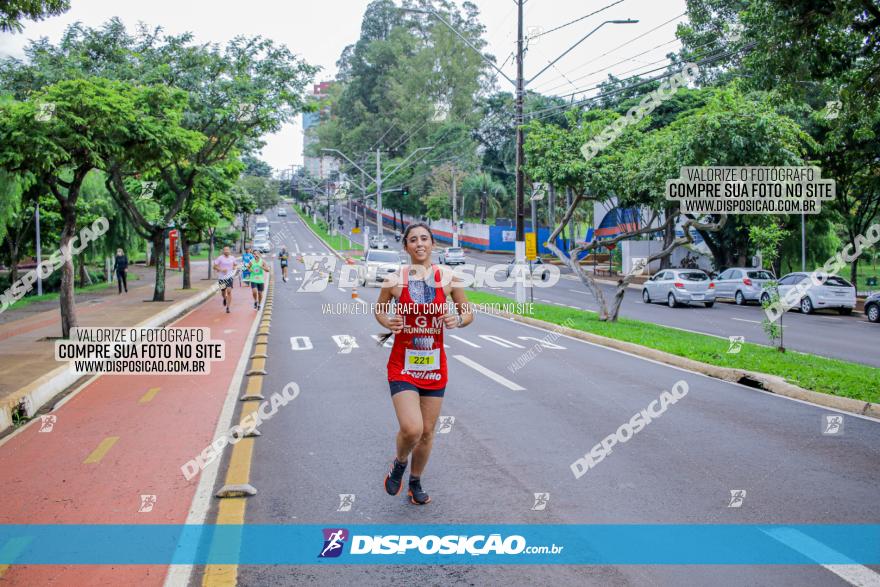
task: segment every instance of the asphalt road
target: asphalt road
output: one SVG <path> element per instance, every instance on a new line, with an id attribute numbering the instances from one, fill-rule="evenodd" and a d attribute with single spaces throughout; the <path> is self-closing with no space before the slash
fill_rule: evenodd
<path id="1" fill-rule="evenodd" d="M 277 284 L 264 395 L 295 381 L 302 391 L 294 403 L 263 424 L 255 449 L 250 481 L 260 492 L 247 501 L 247 524 L 310 524 L 551 523 L 878 523 L 880 444 L 880 423 L 847 414 L 843 436 L 822 435 L 822 419 L 825 409 L 709 378 L 566 337 L 560 337 L 514 374 L 507 367 L 548 332 L 482 313 L 467 329 L 447 331 L 450 382 L 440 417 L 455 417 L 451 430 L 438 435 L 423 483 L 434 503 L 422 508 L 385 494 L 381 483 L 392 455 L 396 424 L 385 376 L 388 349 L 378 347 L 371 337 L 382 331 L 371 315 L 323 314 L 321 304 L 358 304 L 333 284 L 321 293 L 297 293 L 303 266 L 294 262 L 291 282 Z M 368 566 L 244 566 L 239 569 L 239 585 L 684 585 L 821 585 L 876 584 L 880 575 L 867 567 L 779 566 Z M 681 379 L 688 384 L 689 394 L 578 480 L 569 465 Z M 319 252 L 323 247 L 297 218 L 285 221 L 290 251 Z M 535 492 L 549 492 L 551 498 L 545 511 L 532 511 Z M 732 489 L 748 490 L 741 508 L 728 508 Z M 352 510 L 339 512 L 340 494 L 355 494 Z M 378 289 L 360 290 L 364 302 L 375 302 Z M 333 336 L 353 336 L 358 346 L 351 349 Z"/>
<path id="2" fill-rule="evenodd" d="M 870 323 L 862 313 L 844 317 L 832 310 L 823 310 L 811 315 L 804 315 L 794 309 L 783 317 L 784 345 L 788 349 L 880 367 L 880 354 L 876 351 L 880 337 L 880 325 Z M 711 309 L 698 304 L 669 309 L 665 304 L 644 304 L 641 298 L 641 289 L 628 288 L 621 307 L 620 316 L 720 337 L 743 336 L 745 341 L 767 346 L 768 340 L 761 326 L 763 312 L 759 305 L 736 306 L 732 301 L 718 301 Z M 566 268 L 562 268 L 563 274 L 555 287 L 536 288 L 533 301 L 568 307 L 597 311 L 599 306 L 591 292 Z M 485 266 L 507 263 L 513 256 L 466 251 L 467 262 Z M 515 293 L 509 288 L 486 288 L 493 293 L 513 298 Z M 601 288 L 607 300 L 613 299 L 615 287 L 602 284 Z M 390 245 L 394 246 L 398 244 L 389 236 Z M 348 225 L 349 215 L 342 214 Z"/>

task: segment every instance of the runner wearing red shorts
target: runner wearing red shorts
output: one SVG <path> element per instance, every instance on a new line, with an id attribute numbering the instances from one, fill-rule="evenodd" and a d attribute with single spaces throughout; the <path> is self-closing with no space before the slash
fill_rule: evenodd
<path id="1" fill-rule="evenodd" d="M 453 276 L 451 269 L 430 263 L 435 238 L 425 223 L 416 223 L 408 226 L 403 235 L 404 251 L 410 255 L 411 264 L 402 268 L 398 278 L 382 288 L 376 310 L 376 320 L 395 335 L 387 367 L 388 379 L 393 403 L 400 426 L 396 441 L 396 455 L 384 482 L 386 493 L 398 495 L 402 487 L 402 479 L 411 455 L 411 467 L 408 496 L 413 504 L 424 505 L 432 500 L 421 486 L 421 477 L 431 452 L 435 426 L 440 412 L 447 382 L 447 367 L 443 341 L 443 329 L 467 326 L 474 320 L 461 281 Z M 395 313 L 388 311 L 393 304 Z"/>

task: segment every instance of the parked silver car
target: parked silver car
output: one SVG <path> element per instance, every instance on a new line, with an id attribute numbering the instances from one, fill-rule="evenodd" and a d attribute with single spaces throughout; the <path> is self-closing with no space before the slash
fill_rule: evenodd
<path id="1" fill-rule="evenodd" d="M 401 266 L 401 261 L 397 252 L 387 250 L 373 249 L 369 249 L 363 259 L 363 263 L 360 274 L 361 284 L 364 286 L 375 286 L 380 287 L 388 275 L 399 271 Z"/>
<path id="2" fill-rule="evenodd" d="M 724 271 L 714 279 L 716 298 L 727 298 L 734 299 L 737 305 L 743 305 L 751 301 L 759 302 L 762 291 L 766 283 L 776 279 L 772 272 L 762 268 L 731 268 Z"/>
<path id="3" fill-rule="evenodd" d="M 692 269 L 666 269 L 657 273 L 645 282 L 642 292 L 643 302 L 648 303 L 657 302 L 666 303 L 671 307 L 676 307 L 681 304 L 702 303 L 709 309 L 714 305 L 716 295 L 714 283 L 706 273 L 700 270 Z"/>
<path id="4" fill-rule="evenodd" d="M 830 276 L 820 285 L 813 283 L 809 273 L 797 272 L 783 276 L 778 282 L 778 290 L 780 299 L 784 301 L 789 292 L 799 285 L 805 290 L 799 301 L 795 300 L 802 313 L 809 314 L 818 309 L 829 308 L 837 309 L 840 314 L 847 315 L 851 314 L 856 305 L 856 288 L 846 280 L 838 276 Z M 761 295 L 761 302 L 770 301 L 770 295 L 766 290 Z"/>

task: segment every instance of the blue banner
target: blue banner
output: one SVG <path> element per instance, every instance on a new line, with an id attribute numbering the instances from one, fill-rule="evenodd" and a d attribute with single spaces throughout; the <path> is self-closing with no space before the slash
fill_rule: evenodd
<path id="1" fill-rule="evenodd" d="M 176 525 L 0 525 L 0 564 L 240 564 L 244 565 L 365 564 L 469 564 L 666 565 L 751 565 L 880 564 L 880 525 L 492 525 Z"/>

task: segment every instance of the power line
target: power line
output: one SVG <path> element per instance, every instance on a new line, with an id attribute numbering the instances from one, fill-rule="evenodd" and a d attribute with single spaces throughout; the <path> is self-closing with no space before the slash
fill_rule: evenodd
<path id="1" fill-rule="evenodd" d="M 547 113 L 562 109 L 571 109 L 600 99 L 606 97 L 618 94 L 628 90 L 672 76 L 680 72 L 672 71 L 652 78 L 646 79 L 619 89 L 613 90 L 563 106 L 556 106 L 534 111 L 528 115 L 533 119 L 540 120 L 549 116 Z M 750 49 L 756 45 L 756 42 L 751 42 L 740 48 L 728 51 L 719 52 L 699 60 L 694 63 L 697 65 L 703 65 L 717 61 L 733 55 L 741 51 Z M 623 82 L 637 78 L 644 74 L 662 70 L 668 67 L 668 66 L 644 72 L 627 78 L 619 80 Z M 558 97 L 564 97 L 573 96 L 580 92 Z M 588 89 L 596 89 L 601 86 L 598 85 Z"/>
<path id="2" fill-rule="evenodd" d="M 616 5 L 621 3 L 626 0 L 617 0 L 617 1 L 591 13 L 573 20 L 565 23 L 547 31 L 544 31 L 538 34 L 529 36 L 527 40 L 532 40 L 551 33 L 576 23 L 590 17 Z"/>
<path id="3" fill-rule="evenodd" d="M 581 64 L 570 71 L 568 75 L 604 57 L 613 53 L 626 46 L 675 21 L 687 15 L 686 11 L 664 22 L 649 30 L 642 33 L 594 58 Z M 557 81 L 559 78 L 552 78 L 545 83 L 551 81 Z"/>

